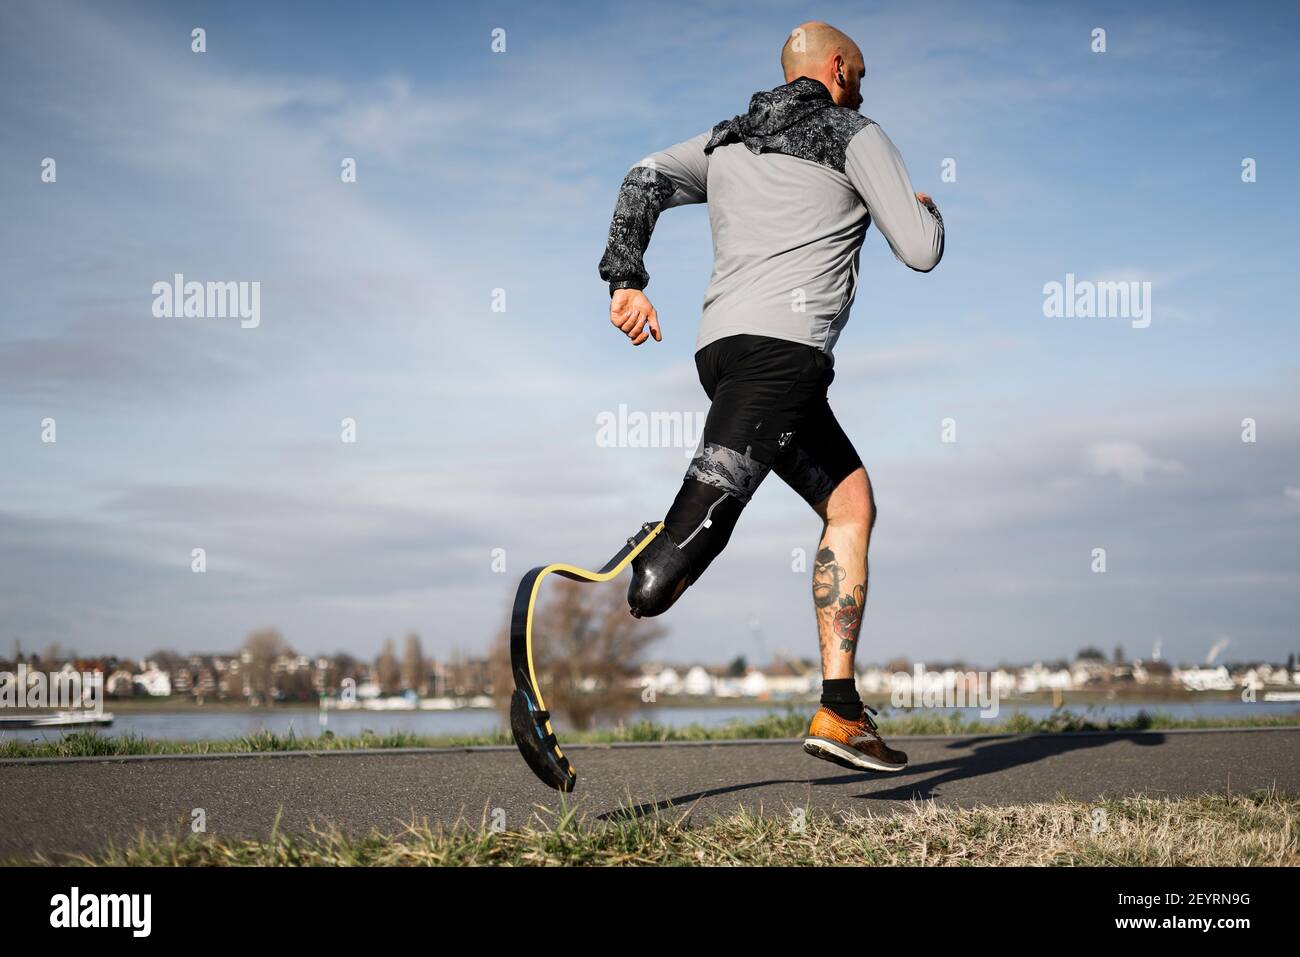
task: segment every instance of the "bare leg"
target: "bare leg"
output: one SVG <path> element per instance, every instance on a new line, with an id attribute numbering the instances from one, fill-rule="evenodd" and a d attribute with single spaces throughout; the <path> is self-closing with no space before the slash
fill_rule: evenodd
<path id="1" fill-rule="evenodd" d="M 869 538 L 876 514 L 870 481 L 863 467 L 844 478 L 826 499 L 814 506 L 824 524 L 813 576 L 813 593 L 819 636 L 823 677 L 827 679 L 854 678 L 854 662 L 867 592 Z"/>
<path id="2" fill-rule="evenodd" d="M 871 485 L 864 469 L 860 468 L 844 479 L 825 500 L 814 506 L 825 522 L 813 583 L 824 679 L 853 687 L 854 663 L 866 597 L 868 572 L 867 551 L 876 513 Z M 874 771 L 899 772 L 907 767 L 907 754 L 886 745 L 868 711 L 855 706 L 857 693 L 828 688 L 823 684 L 823 704 L 813 716 L 803 748 L 808 754 L 843 766 Z M 857 712 L 856 720 L 840 709 Z M 826 696 L 829 691 L 835 697 L 829 702 Z"/>

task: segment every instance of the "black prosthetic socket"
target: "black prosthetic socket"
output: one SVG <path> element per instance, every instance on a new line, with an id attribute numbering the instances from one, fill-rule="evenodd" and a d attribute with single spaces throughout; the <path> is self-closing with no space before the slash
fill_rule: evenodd
<path id="1" fill-rule="evenodd" d="M 820 703 L 831 710 L 838 716 L 846 720 L 856 720 L 862 716 L 863 705 L 856 687 L 856 682 L 854 678 L 824 679 L 821 699 Z"/>
<path id="2" fill-rule="evenodd" d="M 661 614 L 671 606 L 691 582 L 689 562 L 665 531 L 658 535 L 632 562 L 633 572 L 627 598 L 631 613 L 635 618 L 654 617 Z"/>
<path id="3" fill-rule="evenodd" d="M 629 606 L 634 617 L 653 617 L 664 613 L 701 574 L 726 546 L 744 505 L 738 498 L 716 487 L 691 479 L 686 479 L 664 521 L 665 529 L 633 562 L 633 575 L 628 594 Z"/>
<path id="4" fill-rule="evenodd" d="M 672 537 L 689 562 L 692 582 L 698 579 L 712 562 L 725 548 L 745 504 L 731 494 L 712 485 L 692 479 L 685 479 L 664 521 L 666 530 Z"/>

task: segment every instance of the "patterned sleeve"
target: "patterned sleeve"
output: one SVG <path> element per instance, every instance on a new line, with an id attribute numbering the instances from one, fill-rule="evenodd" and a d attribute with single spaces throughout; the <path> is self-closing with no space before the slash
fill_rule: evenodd
<path id="1" fill-rule="evenodd" d="M 645 158 L 629 170 L 620 188 L 611 224 L 606 248 L 599 265 L 599 275 L 609 283 L 611 295 L 615 290 L 625 288 L 645 289 L 649 279 L 643 259 L 659 214 L 666 208 L 706 201 L 708 157 L 703 151 L 709 135 L 705 133 Z"/>

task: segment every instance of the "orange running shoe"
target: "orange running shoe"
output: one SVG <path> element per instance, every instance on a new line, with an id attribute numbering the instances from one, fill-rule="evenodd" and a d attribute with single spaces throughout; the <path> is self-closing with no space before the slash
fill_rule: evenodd
<path id="1" fill-rule="evenodd" d="M 856 770 L 868 770 L 894 772 L 904 770 L 907 765 L 907 754 L 891 748 L 883 741 L 871 716 L 877 713 L 865 704 L 861 718 L 855 721 L 844 719 L 824 705 L 814 715 L 803 747 L 807 754 Z"/>

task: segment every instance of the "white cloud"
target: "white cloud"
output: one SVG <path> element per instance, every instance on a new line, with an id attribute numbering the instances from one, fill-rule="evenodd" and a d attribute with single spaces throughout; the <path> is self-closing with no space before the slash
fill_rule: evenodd
<path id="1" fill-rule="evenodd" d="M 1134 441 L 1104 441 L 1091 444 L 1085 452 L 1088 465 L 1093 474 L 1103 476 L 1114 475 L 1129 483 L 1144 484 L 1152 474 L 1180 474 L 1185 470 L 1181 463 L 1172 459 L 1159 459 Z"/>

